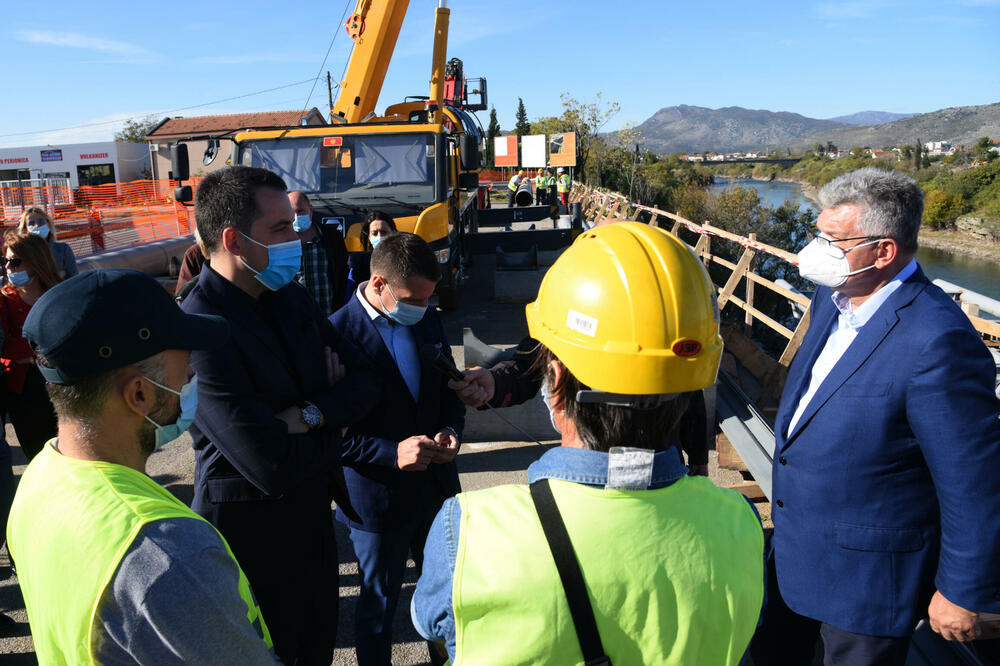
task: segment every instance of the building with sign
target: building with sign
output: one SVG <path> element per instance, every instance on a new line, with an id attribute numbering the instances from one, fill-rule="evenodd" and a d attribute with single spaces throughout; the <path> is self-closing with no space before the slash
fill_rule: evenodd
<path id="1" fill-rule="evenodd" d="M 6 186 L 22 183 L 26 185 L 38 185 L 45 181 L 69 182 L 70 187 L 91 186 L 150 178 L 150 165 L 148 145 L 140 143 L 122 143 L 109 141 L 103 142 L 22 147 L 16 148 L 0 148 L 0 181 Z"/>

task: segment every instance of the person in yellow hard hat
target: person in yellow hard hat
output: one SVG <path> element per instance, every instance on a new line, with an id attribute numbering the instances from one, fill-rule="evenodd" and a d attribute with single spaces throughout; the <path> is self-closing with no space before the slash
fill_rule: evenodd
<path id="1" fill-rule="evenodd" d="M 524 170 L 521 169 L 508 180 L 508 207 L 513 209 L 514 203 L 515 195 L 525 174 Z"/>
<path id="2" fill-rule="evenodd" d="M 735 491 L 720 489 L 703 477 L 688 476 L 679 456 L 664 440 L 682 410 L 676 396 L 714 384 L 722 350 L 714 293 L 705 269 L 684 243 L 665 231 L 629 221 L 585 231 L 544 276 L 536 301 L 525 309 L 530 333 L 539 343 L 536 366 L 543 378 L 542 395 L 563 446 L 549 451 L 528 468 L 529 485 L 509 485 L 460 494 L 445 503 L 431 528 L 411 609 L 415 627 L 426 639 L 443 642 L 452 663 L 737 664 L 744 655 L 758 621 L 764 596 L 763 533 L 753 506 Z"/>
<path id="3" fill-rule="evenodd" d="M 535 189 L 535 205 L 545 205 L 547 201 L 547 177 L 544 171 L 546 170 L 539 168 L 534 179 Z"/>

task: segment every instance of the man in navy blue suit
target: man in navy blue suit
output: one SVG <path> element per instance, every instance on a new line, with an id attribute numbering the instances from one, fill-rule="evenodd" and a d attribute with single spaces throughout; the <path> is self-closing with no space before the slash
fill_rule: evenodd
<path id="1" fill-rule="evenodd" d="M 200 236 L 211 257 L 182 307 L 188 312 L 220 315 L 230 323 L 230 339 L 221 349 L 192 354 L 190 362 L 198 374 L 198 412 L 191 430 L 196 457 L 193 509 L 217 527 L 240 560 L 270 630 L 276 653 L 284 664 L 331 664 L 338 617 L 338 560 L 331 516 L 331 498 L 345 514 L 354 515 L 344 482 L 340 458 L 396 465 L 396 452 L 342 442 L 342 429 L 362 416 L 379 395 L 361 356 L 337 335 L 304 288 L 293 280 L 300 267 L 301 243 L 292 226 L 294 215 L 281 178 L 263 168 L 231 167 L 208 175 L 198 188 L 195 212 Z"/>
<path id="2" fill-rule="evenodd" d="M 820 285 L 813 298 L 809 330 L 790 370 L 776 419 L 773 476 L 773 551 L 769 564 L 768 608 L 752 649 L 756 664 L 808 664 L 820 637 L 826 664 L 904 664 L 915 623 L 926 616 L 932 628 L 948 640 L 969 641 L 977 635 L 978 612 L 1000 612 L 1000 477 L 995 470 L 1000 448 L 1000 404 L 994 394 L 995 368 L 983 341 L 954 302 L 924 276 L 914 259 L 923 204 L 920 186 L 900 172 L 867 168 L 838 177 L 820 191 L 819 235 L 799 253 L 800 274 Z"/>
<path id="3" fill-rule="evenodd" d="M 465 407 L 454 392 L 447 388 L 447 378 L 429 362 L 422 350 L 430 346 L 451 360 L 450 348 L 439 315 L 428 304 L 441 272 L 433 250 L 416 235 L 405 233 L 385 237 L 371 253 L 371 276 L 349 299 L 347 304 L 330 318 L 335 328 L 364 353 L 382 388 L 381 398 L 367 416 L 348 428 L 347 446 L 395 451 L 398 446 L 409 444 L 416 456 L 393 469 L 377 464 L 356 461 L 345 468 L 345 478 L 359 519 L 338 511 L 338 519 L 349 527 L 362 578 L 356 618 L 356 651 L 360 666 L 389 664 L 392 644 L 391 631 L 408 553 L 412 553 L 419 575 L 422 563 L 424 542 L 433 519 L 445 500 L 460 491 L 455 457 L 464 423 Z"/>

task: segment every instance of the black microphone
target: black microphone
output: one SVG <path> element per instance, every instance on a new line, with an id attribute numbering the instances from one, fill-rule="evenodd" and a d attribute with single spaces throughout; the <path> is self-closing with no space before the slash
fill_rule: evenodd
<path id="1" fill-rule="evenodd" d="M 436 369 L 455 381 L 464 381 L 464 376 L 448 358 L 444 355 L 442 350 L 437 346 L 429 344 L 421 347 L 420 354 L 422 360 L 434 366 Z"/>
<path id="2" fill-rule="evenodd" d="M 464 381 L 464 376 L 450 360 L 445 356 L 440 348 L 435 345 L 427 344 L 420 349 L 421 360 L 428 363 L 448 377 L 456 381 Z M 487 402 L 483 404 L 505 423 L 526 437 L 526 441 L 533 442 L 541 446 L 545 446 L 521 428 L 499 414 L 496 408 Z"/>

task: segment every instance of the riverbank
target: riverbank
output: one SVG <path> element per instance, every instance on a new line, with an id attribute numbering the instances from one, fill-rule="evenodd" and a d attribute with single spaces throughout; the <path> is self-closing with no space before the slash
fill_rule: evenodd
<path id="1" fill-rule="evenodd" d="M 975 238 L 954 230 L 942 231 L 922 230 L 919 235 L 919 244 L 922 246 L 945 251 L 957 254 L 1000 263 L 1000 244 L 987 242 L 980 238 Z"/>

